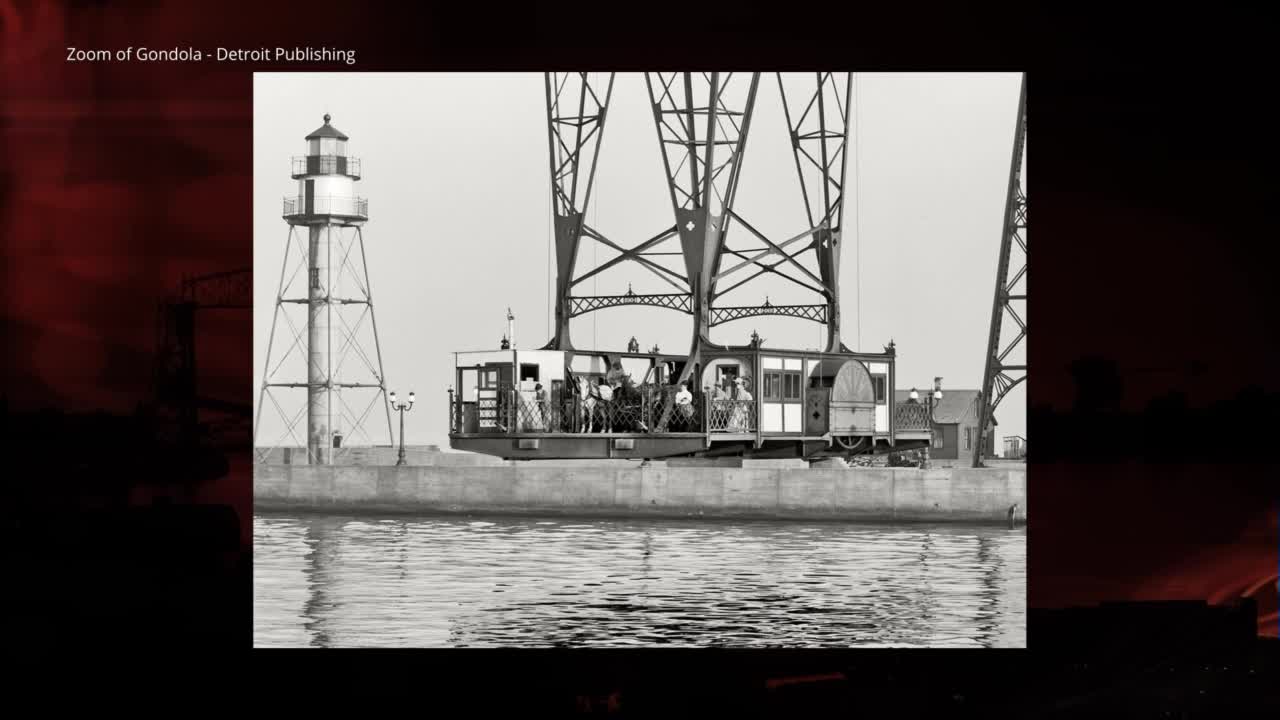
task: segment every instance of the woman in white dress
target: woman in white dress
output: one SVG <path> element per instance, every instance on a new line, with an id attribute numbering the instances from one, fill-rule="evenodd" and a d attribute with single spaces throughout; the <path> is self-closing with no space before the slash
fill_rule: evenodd
<path id="1" fill-rule="evenodd" d="M 737 378 L 735 382 L 734 397 L 734 404 L 730 426 L 736 432 L 744 433 L 750 431 L 749 410 L 753 397 L 747 388 L 744 378 Z"/>

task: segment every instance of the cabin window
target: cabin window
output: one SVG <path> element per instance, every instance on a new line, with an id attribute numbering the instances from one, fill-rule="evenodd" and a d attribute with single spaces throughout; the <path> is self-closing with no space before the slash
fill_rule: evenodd
<path id="1" fill-rule="evenodd" d="M 887 403 L 886 384 L 886 377 L 882 374 L 873 374 L 871 378 L 875 396 L 875 403 L 878 405 L 883 405 Z"/>
<path id="2" fill-rule="evenodd" d="M 810 388 L 816 389 L 823 388 L 829 388 L 834 387 L 835 375 L 815 375 L 810 378 Z"/>
<path id="3" fill-rule="evenodd" d="M 540 381 L 539 372 L 539 365 L 535 364 L 522 364 L 520 366 L 520 377 L 521 381 L 527 380 L 536 382 Z"/>
<path id="4" fill-rule="evenodd" d="M 496 389 L 498 386 L 498 369 L 479 369 L 479 382 L 478 387 L 481 389 Z"/>
<path id="5" fill-rule="evenodd" d="M 945 432 L 940 428 L 934 429 L 933 438 L 933 448 L 943 448 L 944 444 L 943 437 Z"/>
<path id="6" fill-rule="evenodd" d="M 783 373 L 783 399 L 797 401 L 802 399 L 802 379 L 800 371 L 787 371 Z"/>
<path id="7" fill-rule="evenodd" d="M 763 373 L 763 399 L 766 400 L 778 401 L 782 400 L 782 377 L 783 373 L 776 371 L 772 371 Z"/>
<path id="8" fill-rule="evenodd" d="M 965 428 L 964 433 L 964 449 L 967 450 L 971 449 L 972 441 L 972 428 Z"/>

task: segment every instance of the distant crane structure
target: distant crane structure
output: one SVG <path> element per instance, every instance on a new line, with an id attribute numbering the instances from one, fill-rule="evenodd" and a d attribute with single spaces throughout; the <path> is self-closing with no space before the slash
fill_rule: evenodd
<path id="1" fill-rule="evenodd" d="M 252 405 L 203 396 L 198 393 L 197 370 L 197 320 L 199 312 L 218 311 L 248 311 L 252 309 L 252 270 L 243 269 L 183 278 L 173 296 L 161 304 L 159 311 L 159 335 L 156 377 L 157 401 L 176 412 L 179 441 L 186 446 L 196 445 L 200 434 L 199 410 L 204 409 L 221 413 L 229 417 L 212 429 L 240 429 L 252 414 Z"/>
<path id="2" fill-rule="evenodd" d="M 705 350 L 722 348 L 709 340 L 712 326 L 760 315 L 787 316 L 817 322 L 827 327 L 826 352 L 850 352 L 840 339 L 839 274 L 852 73 L 824 72 L 777 78 L 807 215 L 804 226 L 787 239 L 771 239 L 751 225 L 734 206 L 762 73 L 676 72 L 644 73 L 675 222 L 633 247 L 624 247 L 585 222 L 615 74 L 594 80 L 588 72 L 546 73 L 545 84 L 556 266 L 554 335 L 543 349 L 573 351 L 569 320 L 590 312 L 623 305 L 646 305 L 690 314 L 694 320 L 688 355 L 676 383 L 689 381 Z M 573 292 L 581 283 L 624 261 L 640 265 L 672 288 L 669 292 L 585 296 Z M 821 302 L 801 305 L 772 304 L 767 297 L 757 304 L 737 306 L 719 304 L 725 295 L 764 276 L 782 278 L 814 293 Z M 578 275 L 582 239 L 598 243 L 620 254 Z M 730 243 L 729 229 L 736 222 L 746 242 Z M 663 264 L 661 256 L 678 256 L 681 262 Z"/>
<path id="3" fill-rule="evenodd" d="M 979 436 L 973 452 L 973 467 L 982 467 L 987 438 L 994 430 L 994 413 L 1000 403 L 1014 387 L 1025 381 L 1027 376 L 1026 345 L 1027 330 L 1026 293 L 1028 255 L 1027 248 L 1027 202 L 1021 174 L 1026 137 L 1026 76 L 1024 72 L 1021 81 L 1015 126 L 1011 165 L 1004 215 L 982 389 L 979 400 Z M 1008 337 L 1002 333 L 1009 327 L 1003 322 L 1006 314 L 1016 323 L 1017 332 Z M 1009 356 L 1019 346 L 1025 358 L 1020 363 Z"/>

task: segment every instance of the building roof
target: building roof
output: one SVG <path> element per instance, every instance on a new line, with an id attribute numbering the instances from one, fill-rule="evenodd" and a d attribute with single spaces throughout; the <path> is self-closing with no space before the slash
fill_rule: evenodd
<path id="1" fill-rule="evenodd" d="M 328 114 L 324 114 L 324 125 L 305 137 L 306 140 L 321 138 L 336 138 L 340 140 L 347 140 L 348 136 L 330 125 L 331 116 Z"/>
<path id="2" fill-rule="evenodd" d="M 977 424 L 977 416 L 976 402 L 981 392 L 977 390 L 956 390 L 944 388 L 942 397 L 935 412 L 935 416 L 937 424 Z M 910 390 L 895 390 L 895 403 L 903 403 L 908 401 Z M 931 385 L 922 389 L 917 387 L 922 402 L 926 402 L 926 392 L 932 392 Z"/>

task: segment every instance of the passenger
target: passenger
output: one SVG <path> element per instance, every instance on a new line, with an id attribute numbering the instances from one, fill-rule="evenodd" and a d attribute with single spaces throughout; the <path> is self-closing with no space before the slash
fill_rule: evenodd
<path id="1" fill-rule="evenodd" d="M 611 403 L 613 399 L 614 390 L 606 381 L 605 377 L 598 377 L 596 387 L 593 392 L 599 400 L 597 410 L 600 414 L 602 423 L 602 430 L 605 432 L 612 432 L 613 420 L 613 411 Z"/>
<path id="2" fill-rule="evenodd" d="M 536 382 L 534 393 L 535 404 L 538 412 L 539 425 L 538 429 L 542 430 L 547 428 L 547 394 L 542 384 Z"/>
<path id="3" fill-rule="evenodd" d="M 626 373 L 622 367 L 620 362 L 615 361 L 608 372 L 605 380 L 610 387 L 616 388 L 623 383 Z"/>
<path id="4" fill-rule="evenodd" d="M 725 375 L 720 377 L 720 381 L 714 388 L 711 417 L 709 421 L 711 429 L 720 430 L 726 429 L 731 416 L 732 402 L 732 394 L 729 375 Z"/>
<path id="5" fill-rule="evenodd" d="M 744 378 L 736 378 L 732 418 L 730 424 L 735 432 L 747 432 L 751 430 L 749 419 L 753 397 L 747 388 Z"/>
<path id="6" fill-rule="evenodd" d="M 686 423 L 692 420 L 694 414 L 693 397 L 689 391 L 686 383 L 682 383 L 679 390 L 676 395 L 675 400 L 678 418 Z"/>

